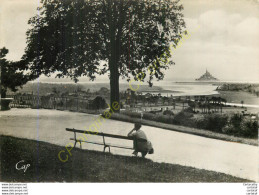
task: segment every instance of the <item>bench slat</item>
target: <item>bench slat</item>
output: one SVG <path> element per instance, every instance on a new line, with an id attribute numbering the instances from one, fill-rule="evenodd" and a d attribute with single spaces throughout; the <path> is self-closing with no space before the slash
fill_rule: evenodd
<path id="1" fill-rule="evenodd" d="M 134 148 L 125 146 L 116 145 L 106 144 L 107 145 L 111 147 L 120 148 L 127 149 L 134 150 Z"/>
<path id="2" fill-rule="evenodd" d="M 106 145 L 104 143 L 98 142 L 93 142 L 80 140 L 74 139 L 75 138 L 70 138 L 70 140 L 73 140 L 79 142 L 83 142 L 95 144 L 100 145 Z"/>
<path id="3" fill-rule="evenodd" d="M 96 132 L 81 130 L 76 129 L 66 128 L 66 131 L 74 132 L 79 133 L 84 133 L 97 136 L 102 136 L 115 138 L 129 140 L 134 140 L 132 139 L 134 138 L 130 137 L 119 135 L 110 134 L 101 132 Z"/>
<path id="4" fill-rule="evenodd" d="M 108 143 L 104 143 L 106 144 L 98 142 L 93 142 L 87 141 L 79 140 L 72 138 L 69 139 L 72 140 L 79 142 L 84 142 L 94 144 L 100 145 L 113 147 L 127 149 L 134 150 L 134 148 L 120 145 L 115 145 Z"/>

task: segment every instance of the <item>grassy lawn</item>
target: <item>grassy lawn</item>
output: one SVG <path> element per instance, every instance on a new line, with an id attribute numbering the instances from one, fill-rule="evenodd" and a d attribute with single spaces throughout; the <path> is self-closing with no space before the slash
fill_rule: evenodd
<path id="1" fill-rule="evenodd" d="M 1 169 L 1 181 L 12 182 L 248 182 L 248 180 L 243 179 L 220 173 L 172 164 L 160 163 L 156 163 L 150 160 L 137 157 L 131 157 L 116 155 L 95 151 L 73 149 L 73 153 L 67 162 L 64 163 L 59 160 L 57 155 L 60 150 L 65 150 L 64 147 L 42 142 L 5 136 L 0 136 Z M 16 163 L 22 160 L 26 161 L 22 164 L 30 164 L 30 166 L 25 173 L 23 170 L 15 170 Z"/>

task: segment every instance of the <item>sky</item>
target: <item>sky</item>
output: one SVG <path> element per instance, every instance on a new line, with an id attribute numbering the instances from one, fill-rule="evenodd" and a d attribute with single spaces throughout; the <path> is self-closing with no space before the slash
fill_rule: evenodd
<path id="1" fill-rule="evenodd" d="M 223 81 L 259 81 L 259 41 L 258 37 L 259 33 L 259 0 L 180 0 L 184 7 L 184 13 L 187 30 L 190 35 L 189 39 L 182 41 L 182 45 L 173 50 L 173 59 L 176 64 L 165 71 L 165 76 L 164 81 L 194 81 L 194 79 L 200 77 L 207 69 L 215 77 Z M 4 46 L 9 49 L 9 53 L 7 57 L 10 60 L 19 60 L 23 54 L 26 46 L 26 30 L 30 27 L 27 23 L 28 19 L 37 14 L 36 8 L 40 5 L 39 0 L 0 0 L 0 49 Z M 70 81 L 69 79 L 61 80 L 41 76 L 40 81 Z M 97 78 L 97 82 L 108 82 L 108 75 Z M 80 81 L 88 81 L 88 78 L 81 78 Z"/>

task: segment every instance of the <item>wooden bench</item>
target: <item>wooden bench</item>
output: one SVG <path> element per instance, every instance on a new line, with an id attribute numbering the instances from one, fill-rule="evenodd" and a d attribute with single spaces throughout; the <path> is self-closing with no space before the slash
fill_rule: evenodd
<path id="1" fill-rule="evenodd" d="M 110 147 L 112 147 L 126 149 L 134 150 L 134 148 L 133 147 L 129 147 L 121 145 L 118 145 L 107 143 L 106 144 L 105 137 L 115 138 L 117 139 L 132 140 L 133 142 L 134 138 L 133 137 L 129 137 L 120 135 L 111 134 L 100 132 L 97 133 L 97 132 L 88 131 L 68 128 L 66 128 L 66 131 L 69 131 L 74 133 L 74 138 L 70 138 L 71 141 L 72 139 L 75 143 L 74 144 L 74 148 L 79 141 L 80 145 L 80 148 L 82 148 L 82 146 L 81 142 L 89 143 L 90 144 L 103 145 L 104 147 L 103 152 L 105 152 L 106 148 L 108 148 L 110 153 Z M 87 135 L 87 134 L 91 136 L 102 136 L 103 140 L 103 142 L 94 142 L 77 139 L 77 133 L 82 133 Z"/>

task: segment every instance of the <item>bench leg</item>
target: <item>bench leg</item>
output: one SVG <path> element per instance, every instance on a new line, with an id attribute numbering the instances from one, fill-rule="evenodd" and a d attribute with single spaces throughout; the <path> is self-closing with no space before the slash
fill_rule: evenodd
<path id="1" fill-rule="evenodd" d="M 103 151 L 104 153 L 107 147 L 109 150 L 109 154 L 110 152 L 110 146 L 104 145 L 104 149 Z"/>
<path id="2" fill-rule="evenodd" d="M 75 141 L 74 145 L 74 149 L 76 147 L 77 141 Z"/>

